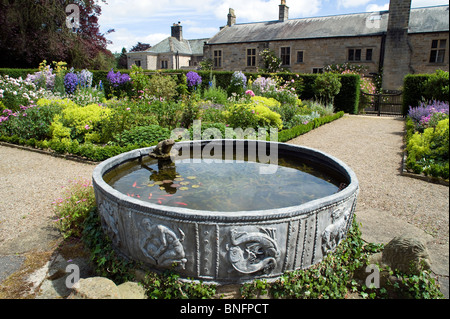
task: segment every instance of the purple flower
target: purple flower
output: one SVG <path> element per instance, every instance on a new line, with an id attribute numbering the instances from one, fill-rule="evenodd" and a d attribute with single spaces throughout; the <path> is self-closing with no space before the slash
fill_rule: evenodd
<path id="1" fill-rule="evenodd" d="M 115 74 L 112 68 L 107 75 L 107 79 L 113 87 L 117 87 L 121 85 L 125 84 L 131 80 L 130 76 L 127 74 L 121 74 L 119 71 L 116 73 Z"/>
<path id="2" fill-rule="evenodd" d="M 65 75 L 64 82 L 65 89 L 67 94 L 73 94 L 76 89 L 77 86 L 79 81 L 78 82 L 78 78 L 76 74 L 70 72 Z"/>
<path id="3" fill-rule="evenodd" d="M 191 71 L 186 74 L 187 82 L 188 86 L 190 87 L 194 87 L 201 84 L 202 82 L 202 77 L 195 72 Z"/>

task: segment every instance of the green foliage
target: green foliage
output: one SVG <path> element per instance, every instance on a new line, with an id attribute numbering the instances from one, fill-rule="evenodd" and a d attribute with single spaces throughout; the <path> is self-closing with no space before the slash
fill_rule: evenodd
<path id="1" fill-rule="evenodd" d="M 323 73 L 318 76 L 315 81 L 313 86 L 317 99 L 318 99 L 327 103 L 331 103 L 333 104 L 335 96 L 339 93 L 342 86 L 340 79 L 338 75 L 333 73 Z"/>
<path id="2" fill-rule="evenodd" d="M 55 118 L 51 126 L 52 138 L 60 138 L 69 137 L 74 140 L 78 140 L 80 142 L 88 141 L 89 142 L 101 142 L 101 126 L 111 113 L 111 110 L 100 105 L 96 104 L 92 104 L 82 107 L 74 104 L 67 107 L 62 110 L 60 115 L 55 116 Z"/>
<path id="3" fill-rule="evenodd" d="M 163 99 L 169 102 L 177 93 L 177 84 L 175 80 L 170 76 L 165 76 L 160 73 L 156 73 L 151 76 L 148 87 L 148 93 L 153 96 L 159 99 Z"/>
<path id="4" fill-rule="evenodd" d="M 282 60 L 278 57 L 277 56 L 274 51 L 268 49 L 264 49 L 260 54 L 261 59 L 262 57 L 263 64 L 263 68 L 264 72 L 271 73 L 275 73 L 281 70 L 282 62 Z"/>
<path id="5" fill-rule="evenodd" d="M 221 104 L 225 104 L 227 101 L 228 96 L 226 91 L 221 88 L 213 87 L 209 87 L 209 88 L 203 91 L 203 99 L 214 103 Z"/>
<path id="6" fill-rule="evenodd" d="M 438 69 L 435 73 L 431 74 L 428 78 L 423 84 L 423 94 L 428 100 L 447 101 L 449 100 L 449 72 Z"/>
<path id="7" fill-rule="evenodd" d="M 321 118 L 317 118 L 312 121 L 305 124 L 298 125 L 289 129 L 284 130 L 278 133 L 278 142 L 286 142 L 298 136 L 305 134 L 313 129 L 325 124 L 331 122 L 344 116 L 344 112 L 342 111 L 330 116 L 326 116 Z"/>
<path id="8" fill-rule="evenodd" d="M 56 199 L 53 203 L 56 219 L 54 222 L 60 231 L 64 238 L 73 237 L 81 237 L 83 229 L 83 223 L 89 213 L 95 205 L 95 197 L 93 188 L 90 181 L 73 181 L 66 190 L 66 197 Z"/>
<path id="9" fill-rule="evenodd" d="M 243 128 L 241 129 L 253 128 L 256 130 L 260 127 L 268 128 L 273 127 L 280 129 L 282 128 L 282 122 L 280 114 L 270 110 L 267 106 L 260 104 L 252 104 L 235 104 L 228 107 L 224 114 L 229 125 L 234 128 Z"/>
<path id="10" fill-rule="evenodd" d="M 151 125 L 149 126 L 141 126 L 133 127 L 132 129 L 123 131 L 122 133 L 115 135 L 115 139 L 117 144 L 121 146 L 136 145 L 148 144 L 157 143 L 163 140 L 170 138 L 170 131 L 166 128 L 161 127 L 158 125 Z"/>
<path id="11" fill-rule="evenodd" d="M 209 299 L 213 297 L 216 291 L 216 285 L 208 285 L 201 282 L 197 283 L 193 282 L 183 282 L 179 280 L 179 275 L 171 271 L 167 271 L 162 274 L 148 273 L 144 279 L 143 286 L 149 299 Z"/>
<path id="12" fill-rule="evenodd" d="M 431 100 L 445 101 L 449 101 L 449 73 L 438 69 L 435 74 L 423 74 L 407 75 L 404 80 L 403 91 L 403 115 L 407 115 L 410 107 L 416 107 L 423 101 L 433 101 Z"/>
<path id="13" fill-rule="evenodd" d="M 108 278 L 118 284 L 133 280 L 134 276 L 132 270 L 135 264 L 124 259 L 118 255 L 112 247 L 110 239 L 103 231 L 99 214 L 95 206 L 94 205 L 81 224 L 83 225 L 82 238 L 83 242 L 90 252 L 91 257 L 90 257 L 95 269 L 96 275 Z"/>
<path id="14" fill-rule="evenodd" d="M 150 111 L 156 116 L 157 124 L 161 126 L 166 128 L 173 129 L 177 127 L 180 123 L 183 111 L 183 104 L 179 102 L 167 101 L 154 101 L 150 107 Z"/>
<path id="15" fill-rule="evenodd" d="M 407 149 L 408 155 L 406 163 L 406 167 L 412 170 L 416 173 L 422 173 L 435 177 L 441 177 L 445 179 L 449 179 L 449 119 L 448 118 L 438 122 L 437 126 L 425 129 L 423 133 L 416 132 L 412 134 L 414 124 L 409 123 L 409 133 L 407 133 L 408 140 L 407 143 Z"/>

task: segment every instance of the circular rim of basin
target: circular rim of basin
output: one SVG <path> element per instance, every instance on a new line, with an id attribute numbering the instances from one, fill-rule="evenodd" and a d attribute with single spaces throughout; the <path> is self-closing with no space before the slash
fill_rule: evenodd
<path id="1" fill-rule="evenodd" d="M 94 189 L 101 190 L 104 196 L 115 197 L 120 203 L 119 205 L 133 208 L 142 212 L 148 212 L 149 214 L 182 219 L 188 219 L 192 221 L 238 222 L 249 221 L 260 221 L 289 218 L 336 205 L 353 195 L 359 190 L 359 182 L 353 170 L 340 160 L 333 156 L 312 148 L 286 143 L 246 140 L 235 140 L 222 139 L 218 140 L 199 140 L 179 142 L 173 146 L 182 146 L 188 144 L 201 144 L 216 143 L 233 142 L 233 146 L 237 143 L 253 142 L 269 144 L 277 144 L 278 150 L 297 150 L 312 156 L 317 159 L 321 159 L 329 163 L 332 169 L 336 170 L 347 178 L 349 182 L 348 186 L 344 189 L 334 194 L 324 197 L 299 205 L 275 209 L 247 211 L 218 211 L 196 210 L 181 207 L 177 207 L 155 204 L 130 197 L 116 190 L 104 181 L 103 177 L 105 173 L 117 166 L 128 161 L 134 160 L 147 155 L 155 146 L 138 149 L 117 155 L 100 163 L 93 171 L 93 179 Z"/>

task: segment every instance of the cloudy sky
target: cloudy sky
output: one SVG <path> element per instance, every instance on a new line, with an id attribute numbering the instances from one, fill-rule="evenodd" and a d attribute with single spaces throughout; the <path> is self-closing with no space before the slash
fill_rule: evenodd
<path id="1" fill-rule="evenodd" d="M 191 39 L 209 38 L 218 32 L 220 27 L 227 23 L 227 16 L 229 8 L 234 8 L 237 18 L 237 23 L 277 20 L 280 0 L 107 0 L 108 4 L 102 4 L 102 13 L 99 19 L 102 33 L 109 29 L 115 29 L 114 33 L 110 34 L 106 37 L 114 43 L 107 47 L 113 52 L 120 52 L 124 46 L 129 51 L 137 42 L 148 43 L 153 46 L 170 35 L 171 25 L 180 21 L 183 27 L 183 38 Z M 289 18 L 299 18 L 387 10 L 389 6 L 389 0 L 287 0 L 287 4 L 290 8 Z M 412 8 L 449 4 L 449 0 L 412 0 Z"/>

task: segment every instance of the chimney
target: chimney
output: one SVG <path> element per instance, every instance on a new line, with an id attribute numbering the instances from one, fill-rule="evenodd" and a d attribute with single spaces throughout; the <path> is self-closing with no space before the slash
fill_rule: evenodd
<path id="1" fill-rule="evenodd" d="M 383 89 L 387 91 L 394 91 L 403 86 L 403 80 L 404 76 L 410 73 L 414 73 L 414 70 L 411 68 L 410 61 L 411 50 L 408 41 L 408 30 L 410 17 L 411 5 L 412 0 L 390 0 L 388 26 L 386 34 L 385 50 L 384 55 L 383 70 Z"/>
<path id="2" fill-rule="evenodd" d="M 176 38 L 178 41 L 182 41 L 183 38 L 182 33 L 182 29 L 181 22 L 178 22 L 178 24 L 174 23 L 172 27 L 171 28 L 171 36 Z"/>
<path id="3" fill-rule="evenodd" d="M 286 4 L 286 0 L 281 0 L 281 4 L 279 7 L 279 20 L 280 22 L 284 22 L 284 21 L 288 20 L 289 16 L 289 8 Z"/>
<path id="4" fill-rule="evenodd" d="M 235 24 L 236 24 L 236 17 L 234 9 L 230 8 L 229 10 L 227 26 L 229 26 L 229 27 Z"/>

